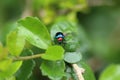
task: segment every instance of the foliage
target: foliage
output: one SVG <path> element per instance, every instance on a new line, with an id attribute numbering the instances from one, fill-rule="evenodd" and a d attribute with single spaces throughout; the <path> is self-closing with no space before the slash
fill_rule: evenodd
<path id="1" fill-rule="evenodd" d="M 35 61 L 31 59 L 31 60 L 24 61 L 22 65 L 18 71 L 17 71 L 15 75 L 17 80 L 27 80 L 32 74 L 32 70 L 34 69 L 35 65 Z M 28 56 L 33 55 L 33 52 L 30 50 L 26 49 L 22 52 L 22 56 Z"/>
<path id="2" fill-rule="evenodd" d="M 64 71 L 65 69 L 65 65 L 64 61 L 45 61 L 43 62 L 42 63 L 40 68 L 42 71 L 43 75 L 48 75 L 48 77 L 52 80 L 61 80 L 61 78 L 65 75 Z"/>
<path id="3" fill-rule="evenodd" d="M 66 52 L 64 56 L 64 60 L 69 63 L 75 63 L 80 61 L 81 59 L 82 58 L 80 53 L 74 52 Z"/>
<path id="4" fill-rule="evenodd" d="M 55 80 L 60 80 L 64 77 L 66 72 L 65 73 L 66 66 L 64 65 L 68 65 L 65 63 L 76 63 L 80 61 L 82 59 L 81 54 L 81 53 L 76 52 L 77 48 L 78 47 L 72 48 L 76 50 L 72 50 L 75 52 L 67 52 L 70 50 L 68 46 L 66 50 L 66 46 L 62 45 L 57 45 L 53 42 L 51 42 L 50 34 L 48 32 L 45 26 L 40 22 L 38 18 L 34 17 L 28 17 L 19 21 L 18 22 L 16 26 L 18 26 L 18 27 L 8 34 L 7 41 L 7 46 L 9 53 L 10 51 L 9 55 L 2 56 L 8 59 L 2 59 L 0 62 L 1 67 L 0 68 L 2 72 L 0 73 L 1 77 L 1 80 L 8 78 L 11 76 L 15 76 L 17 80 L 21 80 L 22 79 L 26 80 L 29 79 L 32 74 L 32 70 L 33 70 L 35 65 L 34 60 L 23 61 L 23 64 L 22 61 L 17 61 L 17 57 L 18 58 L 21 56 L 31 56 L 35 54 L 36 53 L 32 53 L 32 51 L 24 48 L 28 48 L 25 46 L 26 40 L 30 44 L 39 48 L 40 49 L 44 49 L 45 51 L 44 55 L 39 53 L 43 61 L 42 62 L 40 68 L 42 72 L 42 74 L 48 76 L 50 79 Z M 77 37 L 77 32 L 78 34 L 77 27 L 75 29 L 72 24 L 68 22 L 64 22 L 62 23 L 58 23 L 54 24 L 59 26 L 59 28 L 55 26 L 51 29 L 51 35 L 54 40 L 53 35 L 54 37 L 56 33 L 53 33 L 53 32 L 61 30 L 61 32 L 66 33 L 69 35 L 66 40 L 66 44 L 74 38 L 72 38 L 73 35 Z M 3 48 L 1 45 L 1 53 L 3 49 Z M 70 42 L 73 43 L 74 43 L 74 41 Z M 8 69 L 10 69 L 9 73 L 8 70 Z M 88 73 L 91 74 L 92 74 L 92 72 Z M 78 44 L 73 44 L 76 45 Z M 69 45 L 72 46 L 74 45 Z M 66 51 L 63 50 L 65 49 Z M 63 42 L 62 44 L 64 44 Z M 17 70 L 17 74 L 16 72 Z M 71 40 L 70 39 L 71 37 Z M 54 44 L 51 44 L 52 43 Z M 29 48 L 30 50 L 30 47 Z M 7 67 L 4 67 L 5 66 Z"/>
<path id="5" fill-rule="evenodd" d="M 119 80 L 120 78 L 119 76 L 120 72 L 120 65 L 118 64 L 112 64 L 108 66 L 102 73 L 99 80 Z M 112 73 L 112 77 L 111 75 Z"/>
<path id="6" fill-rule="evenodd" d="M 53 47 L 49 47 L 46 51 L 45 54 L 44 54 L 41 56 L 43 59 L 50 60 L 54 61 L 63 59 L 64 53 L 64 49 L 62 47 L 58 46 L 51 46 Z M 53 50 L 54 50 L 54 51 L 53 52 Z"/>
<path id="7" fill-rule="evenodd" d="M 109 79 L 114 80 L 119 80 L 120 76 L 119 70 L 119 66 L 120 58 L 119 60 L 120 52 L 120 28 L 119 19 L 120 9 L 119 0 L 101 0 L 97 1 L 93 0 L 65 0 L 67 1 L 61 0 L 16 0 L 1 0 L 0 3 L 0 61 L 0 80 L 40 80 L 38 79 L 45 80 L 50 80 L 48 79 L 57 80 L 68 80 L 70 79 L 77 80 L 76 74 L 71 64 L 75 63 L 80 67 L 84 68 L 85 72 L 83 75 L 86 80 L 95 80 L 95 77 L 98 80 L 105 80 Z M 65 44 L 56 44 L 54 41 L 55 34 L 58 32 L 62 32 L 65 36 Z M 29 60 L 21 60 L 21 58 L 29 57 L 33 57 L 35 55 L 40 57 L 32 58 Z M 89 63 L 92 68 L 92 71 L 87 63 Z M 25 16 L 37 16 L 35 17 L 28 17 Z M 111 65 L 105 65 L 109 63 Z M 96 75 L 94 76 L 93 71 Z M 25 17 L 26 18 L 22 19 L 21 18 Z"/>
<path id="8" fill-rule="evenodd" d="M 86 80 L 96 80 L 94 76 L 94 74 L 92 74 L 92 70 L 91 69 L 86 63 L 85 61 L 80 61 L 77 63 L 79 67 L 82 67 L 86 69 L 86 71 L 83 75 L 85 79 Z M 89 74 L 90 72 L 91 74 Z"/>

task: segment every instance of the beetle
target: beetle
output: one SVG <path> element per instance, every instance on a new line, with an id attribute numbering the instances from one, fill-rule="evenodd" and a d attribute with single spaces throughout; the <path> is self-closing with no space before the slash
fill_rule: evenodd
<path id="1" fill-rule="evenodd" d="M 57 32 L 55 35 L 55 43 L 62 44 L 66 43 L 65 42 L 65 37 L 63 33 L 61 32 Z"/>

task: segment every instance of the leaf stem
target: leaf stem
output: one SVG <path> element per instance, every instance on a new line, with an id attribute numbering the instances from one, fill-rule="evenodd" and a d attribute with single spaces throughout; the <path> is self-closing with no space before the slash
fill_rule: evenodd
<path id="1" fill-rule="evenodd" d="M 26 60 L 33 59 L 41 57 L 43 54 L 35 54 L 37 55 L 26 56 L 20 57 L 16 57 L 12 60 L 17 61 L 23 60 L 21 61 Z"/>
<path id="2" fill-rule="evenodd" d="M 84 74 L 85 69 L 81 68 L 76 64 L 72 64 L 73 67 L 76 73 L 79 80 L 84 80 L 84 78 L 82 74 L 83 72 Z"/>

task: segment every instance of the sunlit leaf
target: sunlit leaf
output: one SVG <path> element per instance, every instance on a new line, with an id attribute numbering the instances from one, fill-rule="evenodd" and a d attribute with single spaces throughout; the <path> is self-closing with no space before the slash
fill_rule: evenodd
<path id="1" fill-rule="evenodd" d="M 23 49 L 25 44 L 25 38 L 23 34 L 23 33 L 20 32 L 18 28 L 17 29 L 9 34 L 7 38 L 7 45 L 8 49 L 12 55 L 19 56 Z"/>
<path id="2" fill-rule="evenodd" d="M 2 80 L 13 75 L 14 73 L 15 75 L 15 72 L 19 69 L 22 64 L 22 61 L 16 61 L 12 63 L 8 66 L 10 67 L 8 68 L 4 71 L 0 71 L 0 79 L 2 79 Z"/>
<path id="3" fill-rule="evenodd" d="M 47 60 L 51 60 L 54 61 L 63 59 L 64 53 L 64 49 L 60 46 L 53 46 L 49 47 L 46 51 L 45 54 L 42 55 L 42 58 Z"/>
<path id="4" fill-rule="evenodd" d="M 0 63 L 0 71 L 4 71 L 9 68 L 9 66 L 12 62 L 12 60 L 11 59 L 7 59 L 5 60 L 1 60 Z"/>
<path id="5" fill-rule="evenodd" d="M 7 58 L 8 52 L 7 48 L 4 48 L 0 42 L 0 60 L 4 59 L 6 56 Z"/>
<path id="6" fill-rule="evenodd" d="M 5 80 L 16 80 L 15 76 L 13 76 L 5 78 Z"/>
<path id="7" fill-rule="evenodd" d="M 119 64 L 117 65 L 118 64 L 114 65 L 116 64 L 112 64 L 108 66 L 102 73 L 99 79 L 100 80 L 120 80 L 120 65 Z"/>
<path id="8" fill-rule="evenodd" d="M 49 45 L 50 47 L 51 43 L 51 39 L 47 29 L 38 18 L 32 17 L 28 17 L 24 19 L 23 19 L 18 22 L 21 26 L 23 26 L 22 30 L 20 31 L 23 31 L 25 36 L 26 36 L 27 41 L 28 41 L 33 45 L 43 49 L 47 49 Z"/>
<path id="9" fill-rule="evenodd" d="M 0 44 L 0 55 L 3 51 L 3 47 L 1 41 Z"/>

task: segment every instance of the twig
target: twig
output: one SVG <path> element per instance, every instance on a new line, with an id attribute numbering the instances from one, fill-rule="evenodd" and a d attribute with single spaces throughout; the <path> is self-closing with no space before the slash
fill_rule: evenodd
<path id="1" fill-rule="evenodd" d="M 28 56 L 20 57 L 16 57 L 13 59 L 14 61 L 27 60 L 31 59 L 38 58 L 42 56 L 42 54 L 37 54 L 35 55 Z"/>
<path id="2" fill-rule="evenodd" d="M 85 69 L 81 68 L 76 64 L 72 64 L 73 67 L 76 73 L 79 80 L 84 80 L 84 78 L 82 74 L 83 72 L 84 74 Z"/>

